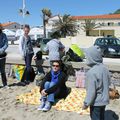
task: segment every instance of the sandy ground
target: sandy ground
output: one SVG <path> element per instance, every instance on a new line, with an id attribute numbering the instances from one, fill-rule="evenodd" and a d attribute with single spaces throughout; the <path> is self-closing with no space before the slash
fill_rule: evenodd
<path id="1" fill-rule="evenodd" d="M 35 83 L 33 83 L 29 85 L 24 87 L 20 86 L 17 86 L 17 80 L 9 78 L 9 85 L 11 85 L 10 89 L 0 89 L 0 120 L 81 120 L 90 120 L 89 115 L 80 115 L 76 113 L 72 112 L 58 111 L 52 108 L 48 113 L 37 111 L 37 107 L 39 106 L 33 105 L 27 105 L 19 103 L 17 103 L 16 98 L 16 96 L 22 93 L 29 92 L 35 85 Z M 116 100 L 113 100 L 109 103 L 111 104 L 107 106 L 106 113 L 106 119 L 104 120 L 119 120 L 120 116 L 120 99 Z M 75 83 L 73 82 L 69 82 L 66 84 L 71 87 L 75 87 Z M 118 88 L 119 90 L 120 93 L 120 88 Z M 1 86 L 1 82 L 0 84 Z"/>

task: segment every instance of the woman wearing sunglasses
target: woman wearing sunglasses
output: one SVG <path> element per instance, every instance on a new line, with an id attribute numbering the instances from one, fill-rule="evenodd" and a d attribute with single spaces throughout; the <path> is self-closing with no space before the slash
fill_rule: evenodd
<path id="1" fill-rule="evenodd" d="M 56 98 L 65 98 L 67 96 L 68 92 L 66 85 L 66 80 L 67 82 L 66 75 L 61 71 L 60 67 L 60 63 L 61 65 L 60 61 L 53 61 L 52 63 L 52 67 L 51 71 L 47 74 L 40 87 L 40 92 L 42 97 L 41 98 L 41 104 L 38 109 L 39 110 L 45 111 L 49 111 L 51 109 L 51 105 L 54 103 Z"/>

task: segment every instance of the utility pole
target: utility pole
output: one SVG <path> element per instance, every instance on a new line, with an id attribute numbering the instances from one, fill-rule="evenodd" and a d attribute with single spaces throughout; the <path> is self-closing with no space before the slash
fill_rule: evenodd
<path id="1" fill-rule="evenodd" d="M 25 16 L 26 16 L 30 15 L 29 11 L 26 10 L 26 4 L 25 0 L 22 0 L 22 9 L 19 9 L 19 14 L 22 15 L 23 19 L 23 27 L 25 24 Z"/>

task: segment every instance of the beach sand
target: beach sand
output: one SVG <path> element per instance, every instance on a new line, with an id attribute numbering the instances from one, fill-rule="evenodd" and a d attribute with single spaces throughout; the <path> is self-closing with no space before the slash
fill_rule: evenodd
<path id="1" fill-rule="evenodd" d="M 17 80 L 10 78 L 9 79 L 9 84 L 11 85 L 10 89 L 0 89 L 0 120 L 90 120 L 89 115 L 80 115 L 77 113 L 72 112 L 58 111 L 52 108 L 49 112 L 45 112 L 37 111 L 37 107 L 39 106 L 33 105 L 27 105 L 20 103 L 19 104 L 16 100 L 16 96 L 21 94 L 24 93 L 28 92 L 33 88 L 35 87 L 35 83 L 33 83 L 29 85 L 24 87 L 20 86 L 17 86 Z M 104 120 L 119 120 L 120 116 L 120 99 L 116 99 L 118 100 L 111 100 L 109 105 L 107 106 L 106 111 L 106 119 Z M 67 82 L 67 85 L 71 87 L 75 87 L 75 82 Z M 120 88 L 117 88 L 119 91 L 120 92 Z"/>

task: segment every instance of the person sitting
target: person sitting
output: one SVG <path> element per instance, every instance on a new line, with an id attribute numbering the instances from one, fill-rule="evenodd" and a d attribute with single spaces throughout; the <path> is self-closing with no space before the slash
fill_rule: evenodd
<path id="1" fill-rule="evenodd" d="M 51 71 L 47 74 L 40 87 L 41 98 L 40 101 L 41 99 L 41 104 L 38 108 L 38 110 L 47 111 L 49 111 L 51 109 L 51 105 L 54 103 L 56 98 L 64 98 L 66 97 L 68 93 L 68 88 L 67 90 L 66 83 L 67 79 L 65 73 L 64 75 L 64 71 L 63 73 L 60 68 L 60 63 L 61 65 L 60 61 L 53 61 L 52 63 L 52 67 Z"/>

